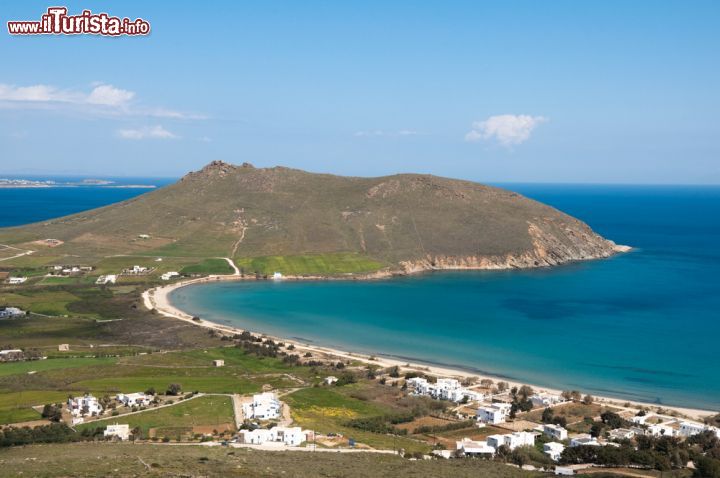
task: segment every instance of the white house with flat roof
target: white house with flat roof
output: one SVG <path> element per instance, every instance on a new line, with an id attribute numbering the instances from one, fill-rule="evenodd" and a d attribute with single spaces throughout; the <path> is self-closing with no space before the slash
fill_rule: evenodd
<path id="1" fill-rule="evenodd" d="M 547 407 L 561 403 L 565 401 L 561 395 L 552 394 L 546 393 L 540 393 L 532 395 L 529 399 L 535 407 Z"/>
<path id="2" fill-rule="evenodd" d="M 688 437 L 699 434 L 707 430 L 709 428 L 705 425 L 700 423 L 688 421 L 684 421 L 680 423 L 678 435 L 682 437 Z"/>
<path id="3" fill-rule="evenodd" d="M 588 434 L 580 434 L 575 437 L 571 438 L 570 447 L 585 446 L 600 446 L 600 444 L 595 437 Z"/>
<path id="4" fill-rule="evenodd" d="M 609 438 L 612 440 L 621 440 L 632 439 L 635 435 L 635 431 L 625 428 L 618 428 L 610 431 L 609 434 Z"/>
<path id="5" fill-rule="evenodd" d="M 677 430 L 668 423 L 663 423 L 659 424 L 655 424 L 648 426 L 646 434 L 652 436 L 675 436 L 678 434 L 678 430 Z"/>
<path id="6" fill-rule="evenodd" d="M 548 442 L 543 445 L 543 452 L 549 456 L 553 461 L 558 461 L 561 455 L 565 448 L 564 444 L 557 442 Z"/>
<path id="7" fill-rule="evenodd" d="M 544 424 L 542 430 L 544 435 L 548 436 L 556 440 L 563 440 L 567 439 L 568 435 L 568 431 L 561 426 L 554 424 Z"/>
<path id="8" fill-rule="evenodd" d="M 511 405 L 507 403 L 495 403 L 478 408 L 476 417 L 479 422 L 490 424 L 497 424 L 505 422 L 509 415 L 511 410 Z"/>
<path id="9" fill-rule="evenodd" d="M 514 432 L 510 434 L 493 435 L 487 436 L 487 444 L 496 449 L 503 445 L 504 445 L 513 450 L 518 447 L 523 446 L 534 446 L 535 442 L 535 434 L 530 432 Z"/>
<path id="10" fill-rule="evenodd" d="M 68 409 L 73 417 L 80 417 L 88 415 L 95 416 L 102 414 L 103 410 L 96 397 L 88 394 L 80 397 L 69 398 L 67 402 Z"/>
<path id="11" fill-rule="evenodd" d="M 283 444 L 287 446 L 299 446 L 307 440 L 307 436 L 313 432 L 304 431 L 299 427 L 283 427 L 277 426 L 270 429 L 240 430 L 239 435 L 242 443 L 258 445 L 268 443 L 274 443 Z"/>
<path id="12" fill-rule="evenodd" d="M 115 398 L 125 406 L 129 407 L 136 406 L 148 406 L 153 399 L 144 393 L 138 392 L 137 393 L 123 394 L 122 393 L 117 395 Z"/>
<path id="13" fill-rule="evenodd" d="M 171 279 L 180 275 L 178 272 L 174 271 L 169 271 L 171 272 L 166 272 L 161 275 L 161 279 L 166 281 Z"/>
<path id="14" fill-rule="evenodd" d="M 9 277 L 7 280 L 8 283 L 14 285 L 21 284 L 27 281 L 27 277 Z"/>
<path id="15" fill-rule="evenodd" d="M 116 283 L 117 279 L 117 275 L 111 274 L 107 274 L 109 275 L 100 275 L 96 281 L 96 284 L 101 285 L 108 284 L 112 284 Z"/>
<path id="16" fill-rule="evenodd" d="M 104 433 L 104 437 L 116 437 L 124 441 L 129 439 L 130 433 L 129 424 L 117 424 L 112 425 L 108 425 Z"/>
<path id="17" fill-rule="evenodd" d="M 407 380 L 407 385 L 413 389 L 413 394 L 421 396 L 429 396 L 436 399 L 456 402 L 460 402 L 464 400 L 473 401 L 479 401 L 483 399 L 483 394 L 463 387 L 458 380 L 450 378 L 439 378 L 436 383 L 430 383 L 427 379 L 419 377 L 413 377 Z"/>
<path id="18" fill-rule="evenodd" d="M 243 404 L 243 413 L 247 419 L 254 419 L 267 420 L 280 418 L 281 404 L 274 393 L 268 392 L 254 395 L 251 402 Z"/>
<path id="19" fill-rule="evenodd" d="M 0 307 L 0 319 L 5 318 L 9 318 L 26 315 L 26 313 L 22 310 L 16 307 Z"/>
<path id="20" fill-rule="evenodd" d="M 464 455 L 471 456 L 490 455 L 494 455 L 497 450 L 493 447 L 488 445 L 487 440 L 479 441 L 472 440 L 468 438 L 464 438 L 460 441 L 456 442 L 456 450 Z"/>

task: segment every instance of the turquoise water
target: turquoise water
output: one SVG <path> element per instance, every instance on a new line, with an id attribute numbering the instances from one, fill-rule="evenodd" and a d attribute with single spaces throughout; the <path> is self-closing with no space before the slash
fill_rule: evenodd
<path id="1" fill-rule="evenodd" d="M 588 222 L 596 231 L 621 243 L 637 247 L 635 251 L 606 260 L 578 263 L 546 270 L 487 272 L 446 272 L 373 282 L 243 282 L 200 285 L 176 290 L 171 297 L 174 305 L 208 320 L 236 325 L 253 330 L 356 351 L 459 366 L 545 386 L 580 389 L 592 393 L 667 404 L 720 409 L 720 188 L 706 187 L 512 186 L 514 190 L 555 206 Z"/>

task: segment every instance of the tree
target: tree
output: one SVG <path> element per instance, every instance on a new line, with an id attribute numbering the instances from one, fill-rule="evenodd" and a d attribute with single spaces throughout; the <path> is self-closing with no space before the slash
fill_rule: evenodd
<path id="1" fill-rule="evenodd" d="M 549 407 L 544 409 L 542 415 L 541 419 L 542 423 L 552 423 L 553 421 L 554 415 L 554 411 Z"/>
<path id="2" fill-rule="evenodd" d="M 156 395 L 156 391 L 154 387 L 149 387 L 145 392 L 146 395 L 152 396 Z"/>
<path id="3" fill-rule="evenodd" d="M 480 380 L 480 385 L 485 388 L 489 388 L 492 387 L 493 383 L 494 383 L 493 380 L 485 378 L 485 379 Z"/>
<path id="4" fill-rule="evenodd" d="M 501 381 L 497 383 L 497 387 L 500 392 L 503 392 L 507 390 L 509 386 L 507 382 L 503 381 Z"/>
<path id="5" fill-rule="evenodd" d="M 166 394 L 176 396 L 174 395 L 179 395 L 182 389 L 181 385 L 176 383 L 174 383 L 169 385 Z"/>
<path id="6" fill-rule="evenodd" d="M 693 478 L 720 478 L 720 460 L 716 460 L 711 458 L 705 457 L 699 457 L 695 462 L 695 466 L 696 468 L 693 474 Z"/>
<path id="7" fill-rule="evenodd" d="M 524 400 L 526 400 L 535 393 L 531 386 L 526 385 L 524 385 L 519 388 L 517 395 L 523 399 Z"/>
<path id="8" fill-rule="evenodd" d="M 592 395 L 588 394 L 586 394 L 583 398 L 582 402 L 586 405 L 590 405 L 594 402 L 594 398 Z"/>

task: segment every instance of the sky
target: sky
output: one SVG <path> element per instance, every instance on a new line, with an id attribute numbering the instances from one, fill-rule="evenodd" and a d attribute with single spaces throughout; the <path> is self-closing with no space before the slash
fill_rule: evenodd
<path id="1" fill-rule="evenodd" d="M 68 174 L 178 177 L 215 159 L 264 167 L 277 165 L 345 175 L 374 176 L 404 172 L 419 172 L 489 182 L 527 182 L 720 184 L 720 1 L 684 1 L 375 1 L 93 2 L 66 2 L 70 15 L 85 9 L 133 19 L 140 17 L 151 23 L 150 36 L 17 36 L 7 33 L 7 20 L 37 20 L 53 2 L 7 1 L 0 10 L 0 174 Z"/>

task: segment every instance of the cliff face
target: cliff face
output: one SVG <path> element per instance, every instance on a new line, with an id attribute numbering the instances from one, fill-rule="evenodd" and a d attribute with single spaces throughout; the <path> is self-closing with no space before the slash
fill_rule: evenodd
<path id="1" fill-rule="evenodd" d="M 414 260 L 399 262 L 405 273 L 415 273 L 430 270 L 488 270 L 519 269 L 554 266 L 573 261 L 607 258 L 616 253 L 629 251 L 628 246 L 618 246 L 614 242 L 607 240 L 596 234 L 587 226 L 577 229 L 567 229 L 564 237 L 560 239 L 554 235 L 552 231 L 543 231 L 537 224 L 528 223 L 528 233 L 532 238 L 533 246 L 532 250 L 520 253 L 511 253 L 500 255 L 447 256 L 443 255 L 429 256 Z"/>
<path id="2" fill-rule="evenodd" d="M 58 254 L 80 255 L 149 254 L 197 257 L 249 257 L 350 253 L 367 257 L 386 265 L 387 269 L 409 272 L 434 269 L 487 269 L 545 267 L 572 261 L 608 257 L 618 250 L 614 243 L 595 234 L 586 224 L 553 208 L 509 191 L 472 182 L 426 175 L 406 174 L 374 178 L 345 177 L 311 173 L 282 167 L 256 168 L 247 163 L 237 166 L 221 162 L 212 162 L 199 171 L 188 174 L 175 184 L 114 205 L 12 230 L 12 234 L 0 230 L 0 243 L 16 243 L 54 237 L 65 242 L 54 250 Z M 150 239 L 138 240 L 139 234 Z"/>

